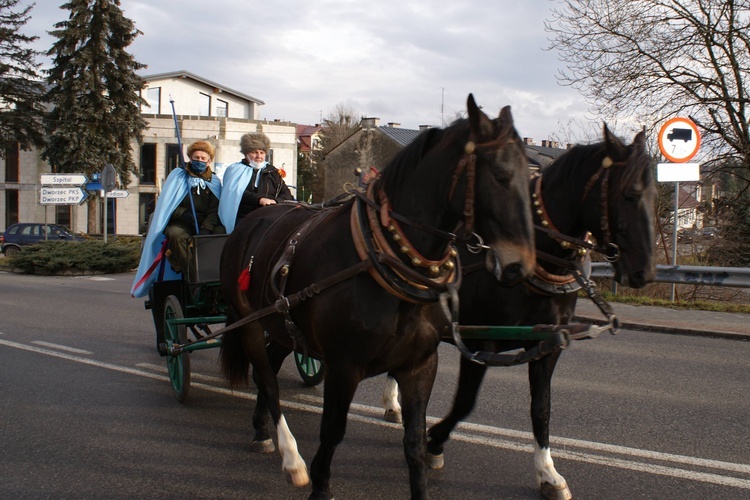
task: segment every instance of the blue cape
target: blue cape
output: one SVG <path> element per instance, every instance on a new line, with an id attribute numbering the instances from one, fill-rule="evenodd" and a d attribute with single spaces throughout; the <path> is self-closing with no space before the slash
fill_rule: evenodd
<path id="1" fill-rule="evenodd" d="M 224 172 L 223 177 L 223 185 L 222 198 L 220 198 L 219 211 L 219 215 L 221 222 L 226 229 L 227 234 L 231 233 L 235 227 L 237 214 L 243 193 L 250 182 L 253 174 L 253 168 L 241 162 L 237 162 L 228 166 Z"/>
<path id="2" fill-rule="evenodd" d="M 183 168 L 177 168 L 172 171 L 167 178 L 158 199 L 156 207 L 149 225 L 148 232 L 142 250 L 140 263 L 131 290 L 131 296 L 136 297 L 144 297 L 157 277 L 160 263 L 164 265 L 163 281 L 179 279 L 181 275 L 173 270 L 164 256 L 162 249 L 165 238 L 163 232 L 173 212 L 189 192 L 189 186 L 188 181 L 190 177 Z M 221 189 L 220 180 L 216 175 L 212 175 L 211 180 L 206 183 L 215 196 L 220 199 Z"/>

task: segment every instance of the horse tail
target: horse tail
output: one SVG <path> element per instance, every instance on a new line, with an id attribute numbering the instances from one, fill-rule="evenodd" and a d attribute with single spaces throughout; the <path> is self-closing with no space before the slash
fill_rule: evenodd
<path id="1" fill-rule="evenodd" d="M 243 346 L 243 335 L 238 331 L 234 331 L 223 335 L 220 352 L 220 361 L 221 369 L 225 378 L 229 383 L 230 387 L 235 387 L 247 385 L 249 381 L 249 376 L 250 360 Z"/>

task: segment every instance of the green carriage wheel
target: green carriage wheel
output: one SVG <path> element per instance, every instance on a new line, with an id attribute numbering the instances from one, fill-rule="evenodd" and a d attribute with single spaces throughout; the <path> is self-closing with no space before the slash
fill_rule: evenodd
<path id="1" fill-rule="evenodd" d="M 323 381 L 325 373 L 324 363 L 318 359 L 308 356 L 306 360 L 303 354 L 294 352 L 294 358 L 297 369 L 305 385 L 310 386 L 315 386 L 319 384 Z"/>
<path id="2" fill-rule="evenodd" d="M 168 354 L 166 357 L 169 375 L 176 399 L 180 402 L 184 402 L 188 395 L 190 387 L 190 355 L 186 352 L 175 355 Z M 183 345 L 187 343 L 187 330 L 185 325 L 177 324 L 171 324 L 169 320 L 180 319 L 184 317 L 181 304 L 175 295 L 171 295 L 166 298 L 164 308 L 164 329 L 165 341 L 168 348 L 175 344 Z"/>

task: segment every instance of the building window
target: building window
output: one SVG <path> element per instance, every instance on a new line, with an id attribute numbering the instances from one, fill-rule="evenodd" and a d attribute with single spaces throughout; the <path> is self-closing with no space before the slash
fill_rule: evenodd
<path id="1" fill-rule="evenodd" d="M 72 228 L 72 219 L 71 215 L 72 207 L 68 205 L 56 205 L 55 210 L 55 221 L 57 224 Z"/>
<path id="2" fill-rule="evenodd" d="M 139 234 L 146 234 L 148 230 L 148 224 L 150 221 L 151 216 L 154 211 L 156 203 L 156 195 L 153 193 L 139 193 Z"/>
<path id="3" fill-rule="evenodd" d="M 228 103 L 225 101 L 221 100 L 217 98 L 216 101 L 216 116 L 219 117 L 227 117 L 228 115 Z"/>
<path id="4" fill-rule="evenodd" d="M 140 158 L 140 184 L 155 184 L 156 176 L 156 143 L 146 143 L 141 145 Z"/>
<path id="5" fill-rule="evenodd" d="M 173 170 L 180 167 L 182 163 L 180 160 L 182 152 L 177 144 L 166 144 L 166 149 L 165 177 Z M 184 155 L 182 157 L 184 160 Z"/>
<path id="6" fill-rule="evenodd" d="M 146 95 L 147 107 L 143 110 L 145 113 L 149 113 L 160 114 L 160 105 L 161 87 L 154 87 L 146 89 Z"/>
<path id="7" fill-rule="evenodd" d="M 5 152 L 5 182 L 19 182 L 19 146 L 17 142 L 8 147 Z"/>
<path id="8" fill-rule="evenodd" d="M 199 93 L 199 116 L 210 116 L 211 101 L 211 97 L 208 95 L 203 93 Z"/>
<path id="9" fill-rule="evenodd" d="M 14 189 L 5 189 L 5 227 L 7 228 L 11 225 L 19 222 L 19 191 Z"/>
<path id="10" fill-rule="evenodd" d="M 274 151 L 273 149 L 269 149 L 269 151 L 266 160 L 269 164 L 273 165 L 273 161 Z"/>

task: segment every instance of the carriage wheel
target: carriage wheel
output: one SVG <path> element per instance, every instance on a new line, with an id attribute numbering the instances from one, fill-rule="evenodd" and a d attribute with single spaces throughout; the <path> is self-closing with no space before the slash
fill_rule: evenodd
<path id="1" fill-rule="evenodd" d="M 177 400 L 182 403 L 187 397 L 190 387 L 190 358 L 189 353 L 185 352 L 174 356 L 167 355 L 167 366 L 171 383 Z M 168 322 L 172 319 L 180 319 L 184 317 L 181 305 L 178 299 L 173 295 L 166 297 L 164 308 L 164 333 L 167 346 L 170 347 L 175 344 L 186 344 L 188 340 L 186 326 L 184 325 L 173 325 Z"/>
<path id="2" fill-rule="evenodd" d="M 325 367 L 323 362 L 315 358 L 308 356 L 306 362 L 303 354 L 294 352 L 294 358 L 297 369 L 305 385 L 310 386 L 315 386 L 321 383 L 324 378 L 325 372 Z"/>

